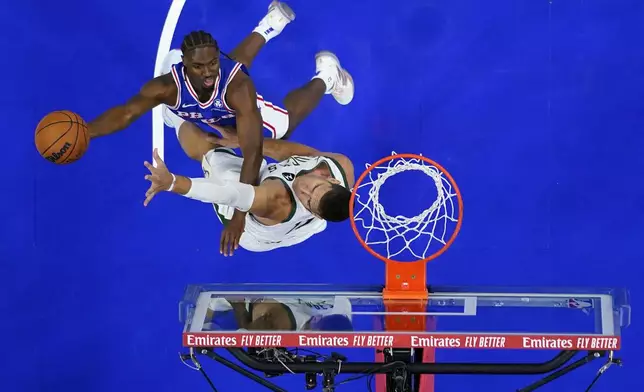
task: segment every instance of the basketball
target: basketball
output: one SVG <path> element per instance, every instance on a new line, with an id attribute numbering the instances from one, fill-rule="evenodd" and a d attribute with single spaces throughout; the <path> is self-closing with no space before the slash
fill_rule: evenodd
<path id="1" fill-rule="evenodd" d="M 48 114 L 38 123 L 35 134 L 35 144 L 40 155 L 49 161 L 56 164 L 68 164 L 74 162 L 83 156 L 88 147 L 90 138 L 85 121 L 76 113 L 69 111 L 56 111 Z"/>

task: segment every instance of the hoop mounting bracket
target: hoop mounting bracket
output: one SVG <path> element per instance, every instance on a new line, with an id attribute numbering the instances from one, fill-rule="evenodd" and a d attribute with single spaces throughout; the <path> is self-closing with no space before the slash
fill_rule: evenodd
<path id="1" fill-rule="evenodd" d="M 426 263 L 421 261 L 413 262 L 397 262 L 391 260 L 385 263 L 386 272 L 385 277 L 385 287 L 383 291 L 383 299 L 427 299 L 428 294 L 426 278 Z"/>

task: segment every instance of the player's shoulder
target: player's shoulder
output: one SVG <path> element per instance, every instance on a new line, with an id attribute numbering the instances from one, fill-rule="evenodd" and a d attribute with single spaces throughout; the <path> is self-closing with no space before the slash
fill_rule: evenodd
<path id="1" fill-rule="evenodd" d="M 233 109 L 239 110 L 248 109 L 257 109 L 256 100 L 256 89 L 250 77 L 240 72 L 239 71 L 228 85 L 226 89 L 226 99 Z"/>
<path id="2" fill-rule="evenodd" d="M 168 99 L 170 103 L 174 101 L 178 92 L 175 81 L 171 73 L 161 75 L 147 82 L 141 89 L 140 94 L 146 96 L 164 100 Z"/>
<path id="3" fill-rule="evenodd" d="M 243 72 L 236 72 L 230 81 L 228 87 L 229 89 L 234 88 L 245 88 L 254 87 L 253 82 L 249 75 Z"/>
<path id="4" fill-rule="evenodd" d="M 159 88 L 175 88 L 176 90 L 176 82 L 172 74 L 173 73 L 168 73 L 156 77 L 148 82 L 148 84 L 150 84 Z"/>
<path id="5" fill-rule="evenodd" d="M 173 74 L 170 72 L 156 77 L 151 81 L 156 81 L 164 85 L 176 85 L 175 80 Z"/>

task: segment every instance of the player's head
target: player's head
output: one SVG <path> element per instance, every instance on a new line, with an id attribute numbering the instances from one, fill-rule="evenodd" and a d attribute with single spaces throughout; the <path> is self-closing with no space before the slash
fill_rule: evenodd
<path id="1" fill-rule="evenodd" d="M 251 316 L 251 321 L 247 328 L 249 330 L 262 330 L 266 331 L 273 330 L 294 330 L 296 327 L 295 317 L 289 307 L 279 302 L 269 299 L 251 303 L 249 311 Z"/>
<path id="2" fill-rule="evenodd" d="M 293 188 L 298 198 L 305 208 L 315 215 L 324 220 L 334 222 L 340 222 L 349 218 L 349 204 L 351 196 L 351 191 L 341 185 L 338 180 L 320 175 L 315 172 L 300 176 L 293 181 Z"/>
<path id="3" fill-rule="evenodd" d="M 214 39 L 211 34 L 201 31 L 194 31 L 185 36 L 181 46 L 181 50 L 183 55 L 183 61 L 187 75 L 193 87 L 198 90 L 210 89 L 214 87 L 219 70 L 219 48 L 217 43 Z"/>

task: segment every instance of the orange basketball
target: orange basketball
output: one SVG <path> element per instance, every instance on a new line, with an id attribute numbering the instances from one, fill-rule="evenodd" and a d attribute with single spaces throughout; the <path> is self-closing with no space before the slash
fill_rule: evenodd
<path id="1" fill-rule="evenodd" d="M 82 157 L 88 148 L 90 140 L 86 122 L 77 114 L 70 111 L 56 111 L 48 114 L 38 123 L 35 134 L 35 144 L 40 155 L 51 162 L 58 164 L 68 164 L 77 160 Z"/>

